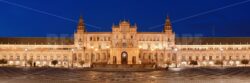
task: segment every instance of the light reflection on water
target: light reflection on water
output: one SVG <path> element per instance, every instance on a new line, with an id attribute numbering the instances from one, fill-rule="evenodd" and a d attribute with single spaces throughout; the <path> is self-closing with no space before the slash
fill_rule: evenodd
<path id="1" fill-rule="evenodd" d="M 224 70 L 218 69 L 200 68 L 186 69 L 179 71 L 161 71 L 139 72 L 108 72 L 86 71 L 80 70 L 58 69 L 32 69 L 23 71 L 23 70 L 15 68 L 0 68 L 0 83 L 87 83 L 140 83 L 249 83 L 250 81 L 249 76 L 250 78 L 250 68 L 234 68 L 222 69 Z M 46 70 L 45 72 L 40 72 L 43 71 Z"/>

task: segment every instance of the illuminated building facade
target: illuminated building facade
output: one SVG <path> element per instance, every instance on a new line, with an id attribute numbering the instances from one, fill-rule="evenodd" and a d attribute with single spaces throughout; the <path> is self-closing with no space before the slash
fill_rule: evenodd
<path id="1" fill-rule="evenodd" d="M 222 61 L 225 66 L 240 65 L 241 60 L 250 60 L 250 46 L 248 42 L 250 38 L 232 38 L 228 37 L 224 38 L 214 37 L 210 38 L 204 37 L 176 37 L 174 32 L 173 32 L 171 23 L 169 17 L 167 17 L 165 25 L 162 32 L 137 32 L 137 25 L 132 25 L 126 21 L 122 21 L 117 25 L 112 25 L 112 32 L 87 32 L 84 22 L 82 18 L 80 18 L 76 31 L 73 38 L 68 37 L 64 38 L 49 37 L 39 38 L 0 38 L 0 59 L 4 59 L 8 61 L 7 65 L 24 66 L 30 66 L 30 64 L 37 66 L 52 66 L 51 61 L 56 60 L 59 62 L 56 66 L 61 67 L 79 67 L 84 66 L 88 67 L 91 63 L 114 64 L 146 64 L 155 63 L 160 66 L 166 65 L 167 63 L 181 67 L 189 65 L 191 61 L 197 61 L 199 66 L 211 66 L 215 65 L 216 61 Z M 79 63 L 83 62 L 84 64 Z"/>

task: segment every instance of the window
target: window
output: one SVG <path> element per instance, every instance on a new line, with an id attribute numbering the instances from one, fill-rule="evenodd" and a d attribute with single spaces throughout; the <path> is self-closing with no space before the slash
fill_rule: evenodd
<path id="1" fill-rule="evenodd" d="M 91 36 L 90 39 L 91 42 L 93 40 Z"/>
<path id="2" fill-rule="evenodd" d="M 126 43 L 123 43 L 123 47 L 127 47 Z"/>
<path id="3" fill-rule="evenodd" d="M 219 59 L 219 56 L 216 56 L 217 59 Z"/>
<path id="4" fill-rule="evenodd" d="M 16 60 L 20 60 L 20 56 L 18 56 L 17 55 Z"/>
<path id="5" fill-rule="evenodd" d="M 101 49 L 101 45 L 99 44 L 98 48 Z"/>
<path id="6" fill-rule="evenodd" d="M 60 55 L 57 55 L 57 59 L 60 60 L 61 56 L 60 58 Z"/>
<path id="7" fill-rule="evenodd" d="M 239 56 L 236 56 L 236 60 L 239 60 Z"/>
<path id="8" fill-rule="evenodd" d="M 101 38 L 97 37 L 97 41 L 99 41 L 99 39 Z"/>
<path id="9" fill-rule="evenodd" d="M 67 61 L 67 55 L 64 55 L 64 61 Z"/>
<path id="10" fill-rule="evenodd" d="M 6 55 L 4 55 L 3 58 L 6 59 Z"/>
<path id="11" fill-rule="evenodd" d="M 186 61 L 186 60 L 185 56 L 182 56 L 182 61 Z"/>
<path id="12" fill-rule="evenodd" d="M 13 60 L 13 56 L 11 54 L 10 59 L 11 60 Z"/>
<path id="13" fill-rule="evenodd" d="M 209 60 L 212 60 L 212 56 L 209 56 Z"/>
<path id="14" fill-rule="evenodd" d="M 148 58 L 149 58 L 150 61 L 151 59 L 151 53 Z"/>
<path id="15" fill-rule="evenodd" d="M 191 61 L 192 60 L 192 56 L 189 56 L 189 60 Z"/>
<path id="16" fill-rule="evenodd" d="M 37 60 L 40 60 L 40 55 L 38 55 L 37 58 Z"/>
<path id="17" fill-rule="evenodd" d="M 47 56 L 44 56 L 44 60 L 47 60 Z"/>
<path id="18" fill-rule="evenodd" d="M 54 60 L 53 57 L 54 59 L 53 55 L 49 57 L 51 58 L 49 59 Z"/>
<path id="19" fill-rule="evenodd" d="M 223 56 L 223 60 L 227 59 L 225 58 L 227 57 Z"/>
<path id="20" fill-rule="evenodd" d="M 203 56 L 202 60 L 206 60 L 206 58 L 207 57 Z"/>
<path id="21" fill-rule="evenodd" d="M 79 57 L 78 60 L 81 60 L 82 59 L 82 55 L 83 54 L 79 53 L 78 56 Z"/>
<path id="22" fill-rule="evenodd" d="M 33 56 L 30 56 L 30 59 L 33 60 Z"/>

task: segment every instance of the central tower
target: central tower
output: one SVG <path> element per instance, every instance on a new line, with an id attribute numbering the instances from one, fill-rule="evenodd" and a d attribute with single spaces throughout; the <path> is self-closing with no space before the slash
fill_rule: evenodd
<path id="1" fill-rule="evenodd" d="M 137 63 L 138 59 L 138 50 L 137 46 L 138 48 L 137 43 L 138 43 L 136 34 L 137 32 L 137 28 L 136 24 L 134 25 L 130 25 L 130 23 L 126 21 L 122 21 L 118 24 L 120 25 L 113 25 L 112 28 L 112 45 L 111 54 L 112 58 L 110 59 L 110 63 L 115 64 L 139 64 Z"/>

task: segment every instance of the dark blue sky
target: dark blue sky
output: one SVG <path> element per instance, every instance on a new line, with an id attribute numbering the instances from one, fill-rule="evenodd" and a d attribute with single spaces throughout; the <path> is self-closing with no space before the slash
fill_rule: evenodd
<path id="1" fill-rule="evenodd" d="M 44 37 L 50 34 L 72 34 L 76 29 L 77 22 L 80 15 L 83 15 L 85 22 L 90 26 L 86 26 L 88 31 L 111 31 L 111 27 L 113 23 L 118 24 L 120 20 L 124 19 L 129 20 L 132 24 L 137 23 L 138 27 L 138 31 L 162 31 L 163 27 L 164 26 L 160 26 L 165 23 L 166 15 L 169 15 L 173 23 L 173 28 L 177 35 L 182 36 L 186 35 L 187 36 L 201 35 L 206 36 L 237 36 L 243 37 L 250 36 L 250 0 L 0 0 L 0 37 Z"/>

